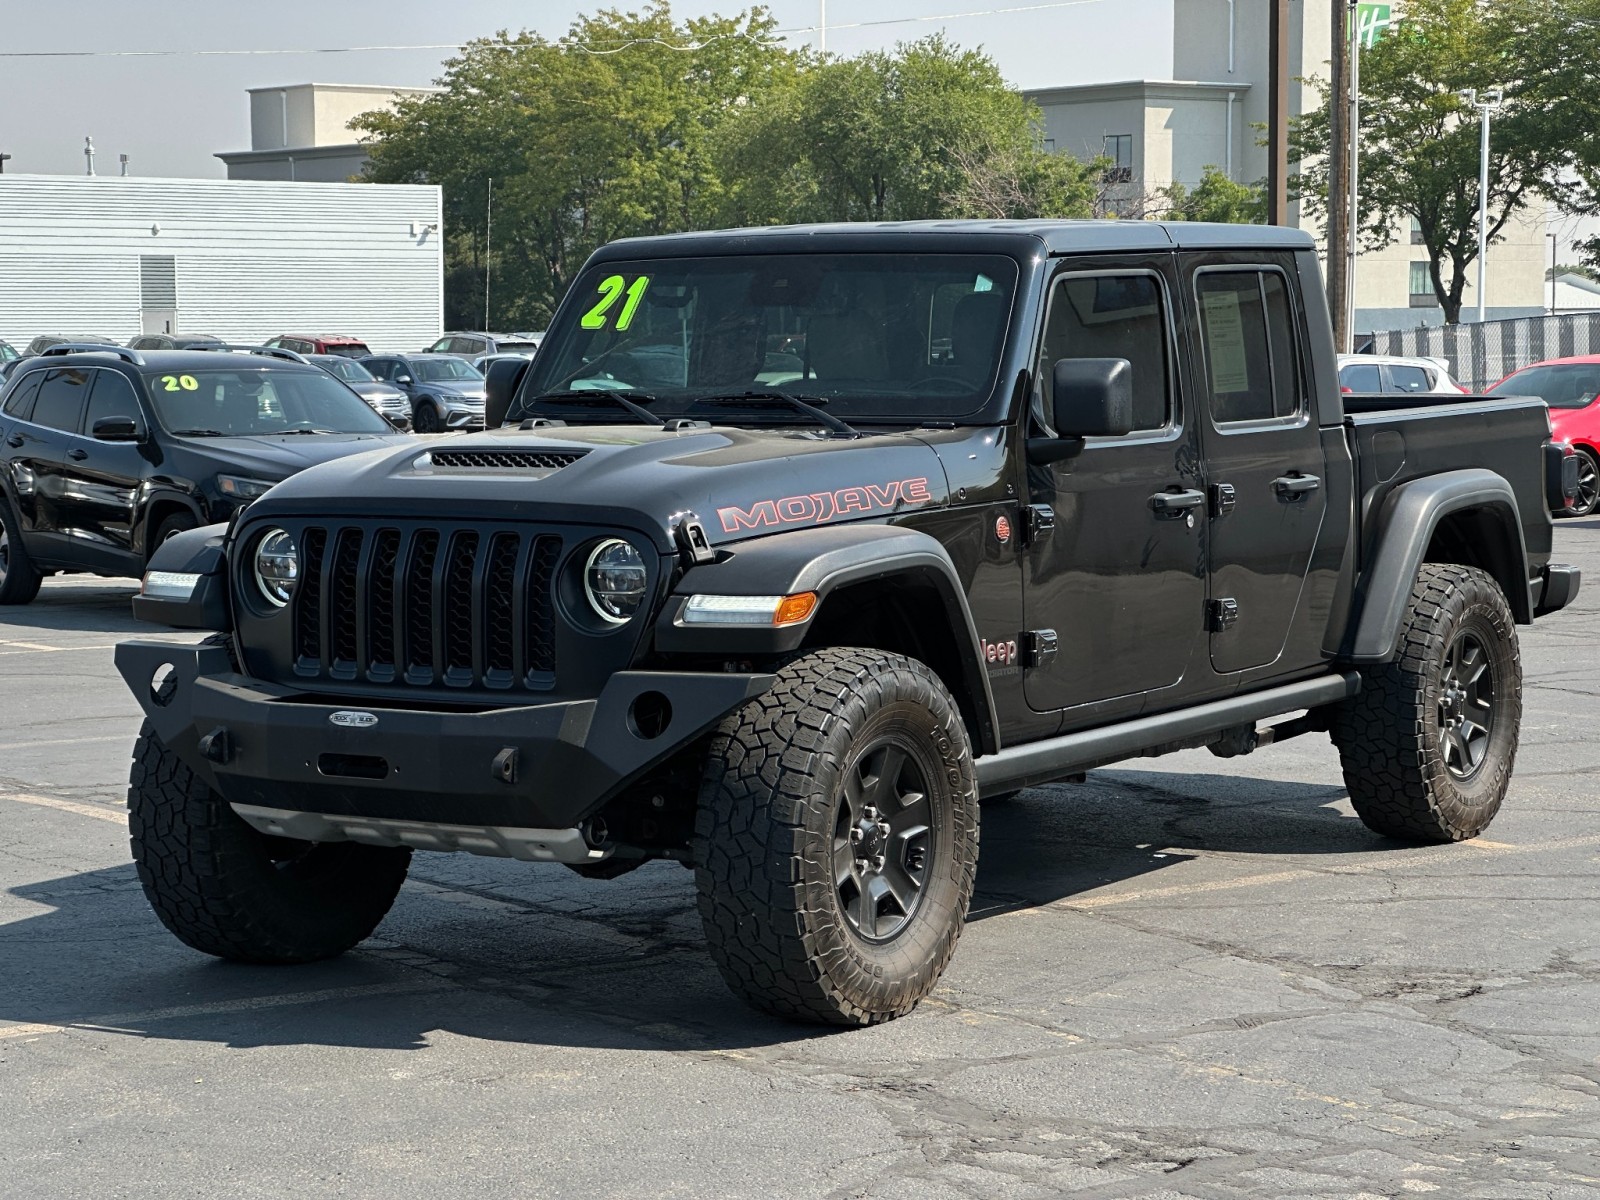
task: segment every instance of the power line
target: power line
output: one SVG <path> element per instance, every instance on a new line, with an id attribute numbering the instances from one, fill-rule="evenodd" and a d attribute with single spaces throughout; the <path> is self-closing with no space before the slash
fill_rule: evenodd
<path id="1" fill-rule="evenodd" d="M 467 43 L 387 44 L 289 49 L 259 48 L 86 50 L 0 51 L 0 58 L 106 58 L 331 55 L 386 52 L 460 51 L 470 45 L 487 45 L 513 49 L 533 44 L 524 41 L 482 39 Z M 820 26 L 805 26 L 773 30 L 779 37 L 766 38 L 736 31 L 682 44 L 655 37 L 620 39 L 615 42 L 582 42 L 562 37 L 541 44 L 598 56 L 615 54 L 645 44 L 676 52 L 695 52 L 725 40 L 745 40 L 762 45 L 775 45 L 788 36 L 822 33 Z M 827 24 L 827 31 L 853 30 L 930 23 L 1073 8 L 1106 3 L 1110 0 L 1054 0 L 1050 2 L 943 14 Z"/>

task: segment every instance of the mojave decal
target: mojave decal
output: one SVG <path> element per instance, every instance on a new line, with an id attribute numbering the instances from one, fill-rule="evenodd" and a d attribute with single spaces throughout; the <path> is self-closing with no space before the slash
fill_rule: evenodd
<path id="1" fill-rule="evenodd" d="M 821 524 L 831 519 L 857 513 L 864 514 L 893 510 L 903 505 L 923 505 L 933 501 L 926 476 L 877 484 L 871 484 L 759 501 L 747 508 L 734 506 L 718 507 L 717 513 L 724 531 L 730 533 L 767 527 L 801 524 Z"/>

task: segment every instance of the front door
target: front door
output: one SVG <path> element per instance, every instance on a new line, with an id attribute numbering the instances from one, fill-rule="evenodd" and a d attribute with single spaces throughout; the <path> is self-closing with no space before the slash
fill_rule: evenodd
<path id="1" fill-rule="evenodd" d="M 1055 361 L 1065 358 L 1121 358 L 1131 363 L 1136 431 L 1124 436 L 1086 438 L 1058 462 L 1029 466 L 1029 501 L 1035 515 L 1027 554 L 1025 604 L 1029 631 L 1053 630 L 1058 650 L 1052 659 L 1027 671 L 1025 689 L 1030 707 L 1039 712 L 1079 708 L 1082 720 L 1109 718 L 1160 705 L 1162 693 L 1178 687 L 1192 671 L 1196 645 L 1203 641 L 1206 530 L 1203 479 L 1193 419 L 1176 366 L 1174 260 L 1168 253 L 1065 262 L 1052 280 L 1037 365 L 1035 420 L 1049 429 L 1049 382 Z M 1053 513 L 1053 529 L 1038 530 L 1040 508 Z"/>
<path id="2" fill-rule="evenodd" d="M 1310 400 L 1303 319 L 1296 307 L 1293 259 L 1277 262 L 1257 256 L 1236 262 L 1221 254 L 1185 262 L 1198 347 L 1193 359 L 1198 391 L 1206 397 L 1205 445 L 1212 496 L 1209 621 L 1211 666 L 1222 676 L 1259 667 L 1289 673 L 1315 663 L 1283 661 L 1327 508 L 1327 465 Z"/>
<path id="3" fill-rule="evenodd" d="M 66 440 L 61 511 L 65 527 L 83 561 L 97 570 L 138 573 L 142 565 L 132 546 L 132 527 L 137 493 L 145 467 L 147 447 L 137 442 L 104 441 L 93 438 L 94 422 L 105 417 L 128 417 L 142 430 L 150 429 L 132 385 L 121 373 L 107 368 L 90 371 L 93 381 L 80 426 Z"/>

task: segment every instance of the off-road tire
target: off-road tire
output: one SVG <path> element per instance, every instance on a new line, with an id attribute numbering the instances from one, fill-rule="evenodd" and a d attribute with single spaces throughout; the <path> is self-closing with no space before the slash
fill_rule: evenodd
<path id="1" fill-rule="evenodd" d="M 411 850 L 344 843 L 308 843 L 270 837 L 252 829 L 165 745 L 146 722 L 135 747 L 128 794 L 131 848 L 143 890 L 163 925 L 191 948 L 226 959 L 259 964 L 303 963 L 338 956 L 369 936 L 389 910 L 406 875 Z"/>
<path id="2" fill-rule="evenodd" d="M 35 569 L 21 541 L 20 529 L 8 500 L 0 492 L 0 552 L 4 557 L 0 561 L 0 605 L 25 605 L 35 598 L 42 584 L 42 574 Z"/>
<path id="3" fill-rule="evenodd" d="M 1358 816 L 1374 832 L 1410 842 L 1449 842 L 1473 838 L 1487 828 L 1502 804 L 1510 779 L 1518 743 L 1521 708 L 1521 665 L 1513 615 L 1494 578 L 1476 567 L 1424 563 L 1413 588 L 1394 660 L 1364 669 L 1362 692 L 1336 707 L 1330 734 L 1340 753 L 1345 783 Z M 1492 717 L 1481 760 L 1467 778 L 1459 777 L 1447 760 L 1441 703 L 1447 695 L 1447 655 L 1463 636 L 1480 645 L 1492 688 Z"/>
<path id="4" fill-rule="evenodd" d="M 783 667 L 773 688 L 727 718 L 712 738 L 700 793 L 694 847 L 700 913 L 711 953 L 729 987 L 754 1006 L 789 1019 L 845 1026 L 872 1025 L 907 1013 L 937 984 L 960 935 L 972 892 L 978 851 L 978 800 L 969 739 L 956 703 L 935 674 L 920 661 L 871 649 L 837 648 L 809 653 Z M 879 924 L 881 904 L 852 915 L 835 870 L 835 854 L 854 841 L 840 836 L 841 815 L 856 812 L 871 780 L 890 773 L 886 766 L 862 782 L 864 772 L 889 745 L 906 753 L 914 795 L 925 795 L 931 840 L 920 857 L 908 842 L 903 851 L 922 863 L 919 899 L 892 919 L 902 924 L 880 941 L 859 932 L 863 923 Z M 892 860 L 904 835 L 899 826 L 887 842 Z"/>

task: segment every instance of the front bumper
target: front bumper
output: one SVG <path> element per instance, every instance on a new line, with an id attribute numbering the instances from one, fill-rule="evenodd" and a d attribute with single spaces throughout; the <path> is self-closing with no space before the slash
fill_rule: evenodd
<path id="1" fill-rule="evenodd" d="M 1534 613 L 1536 617 L 1558 611 L 1571 603 L 1577 596 L 1581 586 L 1581 571 L 1579 567 L 1561 564 L 1550 564 L 1545 567 L 1535 595 Z"/>
<path id="2" fill-rule="evenodd" d="M 116 663 L 159 738 L 259 829 L 277 819 L 288 837 L 298 828 L 342 831 L 347 838 L 453 849 L 527 857 L 562 857 L 560 853 L 517 852 L 514 846 L 558 842 L 632 782 L 772 685 L 772 675 L 629 671 L 612 674 L 598 698 L 468 711 L 387 708 L 355 699 L 345 705 L 234 673 L 227 647 L 134 640 L 117 646 Z M 173 683 L 158 701 L 150 683 L 167 666 Z"/>

